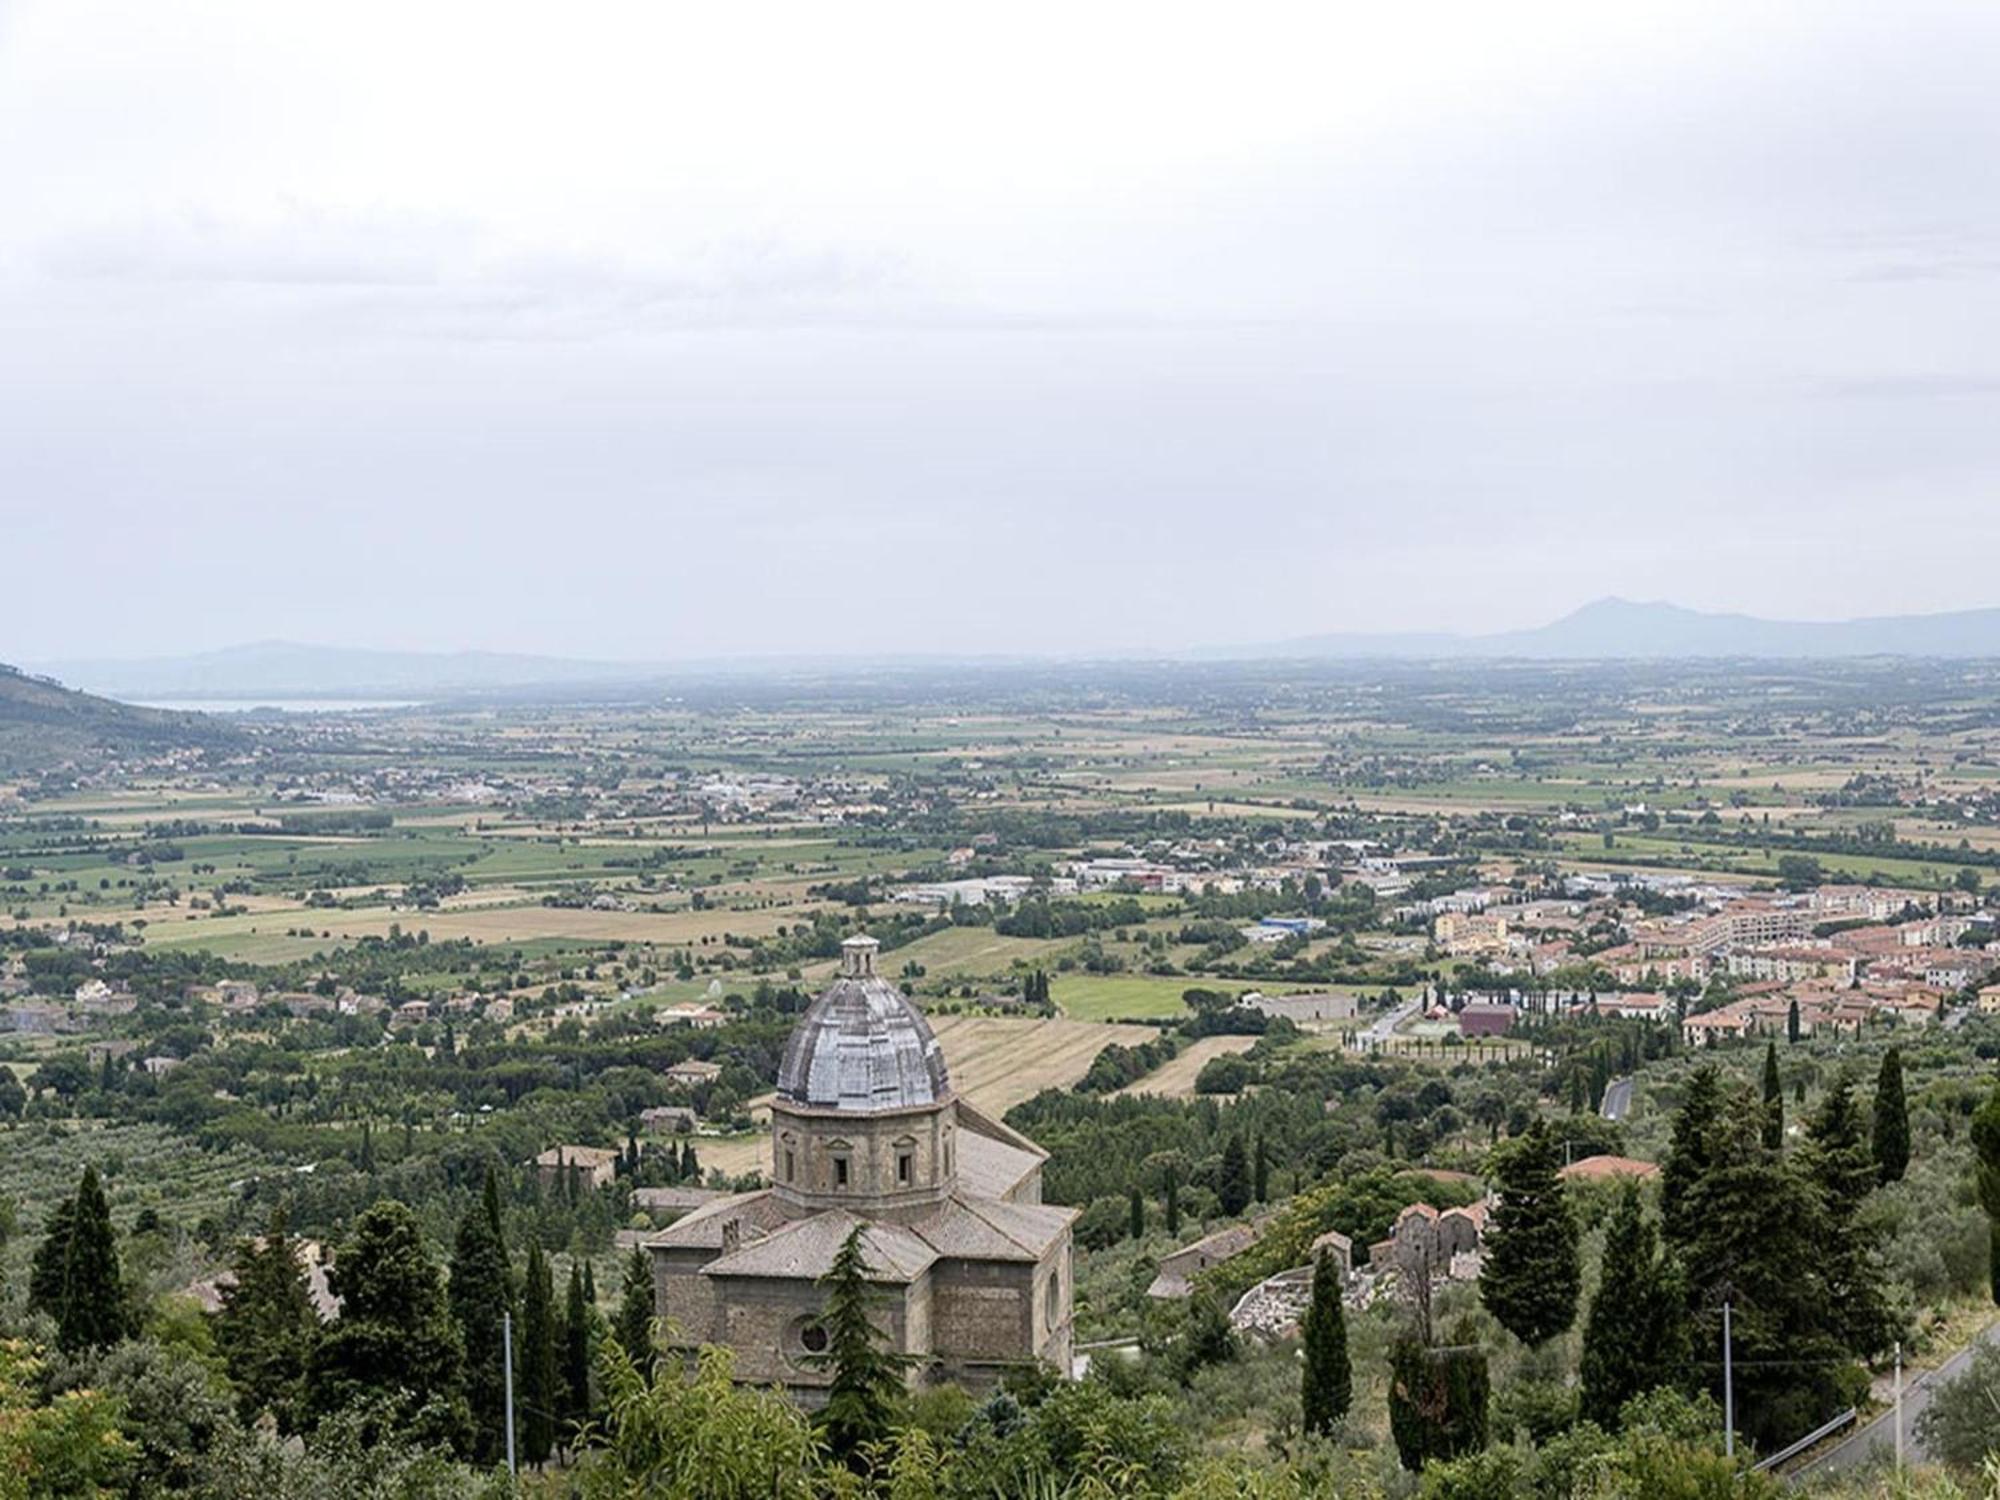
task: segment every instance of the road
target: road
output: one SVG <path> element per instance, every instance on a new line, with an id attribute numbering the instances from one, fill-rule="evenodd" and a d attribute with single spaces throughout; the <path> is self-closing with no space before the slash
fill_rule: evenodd
<path id="1" fill-rule="evenodd" d="M 2000 1319 L 1987 1325 L 1966 1348 L 1932 1371 L 1905 1382 L 1903 1420 L 1906 1457 L 1914 1462 L 1925 1457 L 1915 1436 L 1916 1421 L 1929 1402 L 1934 1391 L 1965 1371 L 1980 1343 L 2000 1344 Z M 1855 1434 L 1786 1477 L 1792 1482 L 1849 1470 L 1878 1452 L 1893 1453 L 1895 1438 L 1895 1414 L 1893 1409 L 1860 1428 Z"/>
<path id="2" fill-rule="evenodd" d="M 1376 1050 L 1385 1046 L 1397 1027 L 1420 1011 L 1423 1002 L 1421 996 L 1410 1000 L 1377 1020 L 1362 1031 L 1352 1034 L 1352 1045 L 1354 1050 L 1365 1052 Z"/>
<path id="3" fill-rule="evenodd" d="M 1613 1080 L 1607 1085 L 1602 1099 L 1601 1112 L 1605 1119 L 1616 1122 L 1625 1118 L 1630 1109 L 1634 1080 L 1629 1077 L 1622 1077 Z"/>

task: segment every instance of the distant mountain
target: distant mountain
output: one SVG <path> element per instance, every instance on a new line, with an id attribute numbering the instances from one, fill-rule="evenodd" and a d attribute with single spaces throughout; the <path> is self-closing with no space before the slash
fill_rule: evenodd
<path id="1" fill-rule="evenodd" d="M 1575 660 L 1707 658 L 1815 659 L 1880 656 L 1943 657 L 2000 657 L 2000 609 L 1817 622 L 1769 620 L 1742 614 L 1706 613 L 1663 602 L 1636 602 L 1606 597 L 1539 628 L 1483 635 L 1324 635 L 1226 653 L 1238 657 L 1386 658 Z"/>
<path id="2" fill-rule="evenodd" d="M 12 774 L 42 770 L 65 764 L 186 748 L 233 749 L 244 741 L 242 731 L 207 715 L 142 708 L 79 692 L 0 663 L 0 771 Z"/>
<path id="3" fill-rule="evenodd" d="M 630 681 L 658 675 L 658 668 L 527 655 L 481 652 L 432 653 L 353 649 L 278 642 L 263 642 L 181 657 L 134 660 L 82 660 L 41 664 L 38 670 L 91 691 L 125 698 L 219 700 L 358 698 L 429 698 L 459 693 L 531 686 Z"/>

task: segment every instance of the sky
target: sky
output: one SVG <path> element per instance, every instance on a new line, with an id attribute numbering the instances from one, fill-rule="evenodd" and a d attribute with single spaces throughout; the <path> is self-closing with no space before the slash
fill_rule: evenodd
<path id="1" fill-rule="evenodd" d="M 652 661 L 754 654 L 1162 651 L 1352 630 L 1493 630 L 1535 625 L 1605 593 L 1803 619 L 2000 605 L 2000 90 L 1992 87 L 2000 8 L 1981 3 L 1255 4 L 583 4 L 0 1 L 0 661 L 155 656 L 272 639 L 403 649 L 489 649 Z"/>

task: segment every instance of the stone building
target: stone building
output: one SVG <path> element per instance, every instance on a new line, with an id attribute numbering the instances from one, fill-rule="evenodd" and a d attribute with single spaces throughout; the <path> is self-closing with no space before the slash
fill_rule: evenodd
<path id="1" fill-rule="evenodd" d="M 772 1187 L 708 1203 L 646 1241 L 654 1264 L 656 1305 L 676 1348 L 718 1344 L 734 1350 L 736 1377 L 752 1384 L 782 1383 L 808 1405 L 821 1401 L 832 1374 L 811 1361 L 826 1346 L 820 1282 L 850 1232 L 858 1227 L 870 1278 L 880 1295 L 875 1318 L 887 1347 L 911 1357 L 911 1380 L 990 1386 L 1010 1367 L 1037 1360 L 1069 1373 L 1072 1337 L 1071 1223 L 1077 1211 L 1041 1204 L 1043 1150 L 954 1095 L 941 1049 L 922 1015 L 876 970 L 877 941 L 859 936 L 843 944 L 842 973 L 804 1014 L 787 1043 L 772 1104 Z"/>

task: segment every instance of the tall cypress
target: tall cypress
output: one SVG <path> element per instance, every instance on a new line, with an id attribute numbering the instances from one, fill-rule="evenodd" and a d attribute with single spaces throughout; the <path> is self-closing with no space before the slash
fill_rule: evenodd
<path id="1" fill-rule="evenodd" d="M 1268 1159 L 1263 1135 L 1260 1131 L 1254 1138 L 1252 1161 L 1253 1197 L 1260 1204 L 1268 1201 Z"/>
<path id="2" fill-rule="evenodd" d="M 1578 1234 L 1558 1172 L 1559 1158 L 1554 1139 L 1545 1122 L 1537 1119 L 1528 1132 L 1496 1151 L 1496 1178 L 1501 1201 L 1492 1216 L 1480 1284 L 1481 1300 L 1497 1320 L 1525 1343 L 1536 1347 L 1571 1326 L 1580 1290 Z"/>
<path id="3" fill-rule="evenodd" d="M 1243 1213 L 1250 1201 L 1252 1187 L 1246 1155 L 1240 1136 L 1231 1135 L 1224 1148 L 1217 1179 L 1217 1194 L 1219 1206 L 1224 1214 L 1233 1216 Z"/>
<path id="4" fill-rule="evenodd" d="M 1688 1212 L 1693 1193 L 1715 1162 L 1716 1135 L 1723 1114 L 1720 1075 L 1714 1064 L 1703 1064 L 1692 1074 L 1672 1127 L 1669 1149 L 1661 1167 L 1661 1231 L 1669 1246 L 1681 1247 L 1691 1241 L 1695 1227 Z"/>
<path id="5" fill-rule="evenodd" d="M 520 1454 L 528 1462 L 541 1466 L 553 1451 L 560 1382 L 556 1337 L 554 1297 L 551 1270 L 538 1242 L 531 1240 L 525 1269 L 523 1293 L 520 1400 L 522 1437 Z"/>
<path id="6" fill-rule="evenodd" d="M 1644 1216 L 1636 1184 L 1626 1183 L 1607 1230 L 1597 1291 L 1586 1317 L 1579 1371 L 1582 1418 L 1614 1430 L 1623 1404 L 1632 1397 L 1659 1386 L 1672 1384 L 1688 1358 L 1687 1333 L 1683 1304 L 1685 1292 L 1675 1267 L 1660 1257 L 1655 1226 Z"/>
<path id="7" fill-rule="evenodd" d="M 1129 1219 L 1128 1232 L 1130 1237 L 1136 1240 L 1142 1237 L 1145 1231 L 1145 1207 L 1144 1198 L 1139 1188 L 1135 1187 L 1130 1190 L 1129 1199 Z"/>
<path id="8" fill-rule="evenodd" d="M 572 1261 L 568 1285 L 563 1326 L 562 1391 L 564 1417 L 573 1429 L 580 1428 L 588 1421 L 591 1409 L 589 1388 L 591 1327 L 580 1263 Z"/>
<path id="9" fill-rule="evenodd" d="M 131 1321 L 107 1202 L 94 1166 L 86 1166 L 66 1215 L 51 1215 L 50 1231 L 31 1275 L 31 1299 L 57 1321 L 57 1345 L 67 1352 L 103 1347 L 119 1340 L 131 1331 Z"/>
<path id="10" fill-rule="evenodd" d="M 1782 1148 L 1784 1132 L 1784 1109 L 1783 1090 L 1774 1041 L 1767 1043 L 1762 1082 L 1764 1117 L 1762 1139 L 1766 1149 L 1775 1151 Z"/>
<path id="11" fill-rule="evenodd" d="M 1834 1330 L 1850 1350 L 1866 1357 L 1886 1352 L 1899 1330 L 1884 1293 L 1886 1278 L 1872 1232 L 1861 1222 L 1863 1206 L 1880 1179 L 1850 1082 L 1843 1076 L 1828 1093 L 1807 1128 L 1811 1150 L 1804 1164 L 1821 1192 L 1824 1207 L 1823 1228 L 1815 1255 L 1828 1289 Z"/>
<path id="12" fill-rule="evenodd" d="M 1885 1054 L 1880 1068 L 1874 1097 L 1873 1148 L 1881 1184 L 1900 1181 L 1908 1169 L 1911 1145 L 1902 1062 L 1899 1048 L 1892 1046 Z"/>
<path id="13" fill-rule="evenodd" d="M 481 1198 L 470 1207 L 458 1227 L 450 1269 L 448 1301 L 465 1349 L 465 1390 L 473 1424 L 473 1454 L 480 1462 L 492 1462 L 505 1451 L 505 1340 L 502 1317 L 515 1311 L 509 1259 L 498 1229 L 499 1215 L 496 1175 L 489 1165 Z"/>
<path id="14" fill-rule="evenodd" d="M 641 1373 L 649 1373 L 654 1362 L 653 1325 L 655 1314 L 653 1275 L 647 1252 L 642 1248 L 635 1248 L 626 1262 L 617 1320 L 617 1338 L 627 1356 Z"/>
<path id="15" fill-rule="evenodd" d="M 1340 1274 L 1330 1252 L 1322 1249 L 1315 1260 L 1309 1305 L 1301 1324 L 1303 1363 L 1301 1375 L 1301 1395 L 1304 1429 L 1309 1433 L 1330 1436 L 1350 1408 L 1352 1393 L 1352 1375 L 1348 1352 Z"/>
<path id="16" fill-rule="evenodd" d="M 1802 1029 L 1799 1004 L 1796 998 L 1792 998 L 1788 1005 L 1786 1026 L 1788 1043 L 1795 1044 L 1801 1039 Z"/>

